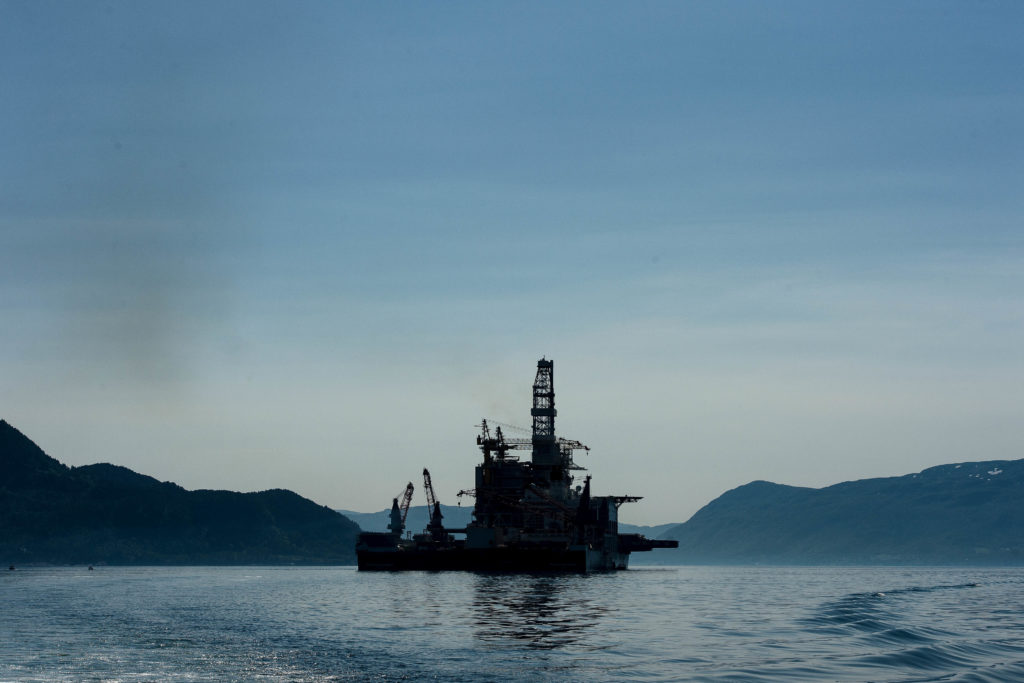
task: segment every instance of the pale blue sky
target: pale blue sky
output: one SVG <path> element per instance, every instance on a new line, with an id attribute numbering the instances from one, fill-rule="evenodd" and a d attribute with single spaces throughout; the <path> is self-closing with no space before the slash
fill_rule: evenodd
<path id="1" fill-rule="evenodd" d="M 1024 7 L 1017 2 L 364 3 L 0 2 L 0 414 L 69 465 L 108 460 L 192 488 L 289 488 L 335 508 L 378 510 L 427 465 L 444 502 L 472 484 L 475 427 L 481 416 L 526 425 L 536 358 L 555 357 L 560 433 L 587 442 L 596 491 L 648 496 L 623 514 L 634 523 L 680 521 L 726 489 L 757 478 L 816 487 L 854 478 L 900 474 L 951 461 L 1024 458 L 1024 228 Z"/>

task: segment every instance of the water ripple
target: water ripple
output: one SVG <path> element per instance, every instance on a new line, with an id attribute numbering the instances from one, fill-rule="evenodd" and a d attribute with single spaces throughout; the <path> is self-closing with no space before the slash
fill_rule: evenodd
<path id="1" fill-rule="evenodd" d="M 345 568 L 99 568 L 94 573 L 75 569 L 26 569 L 0 576 L 0 681 L 150 681 L 154 680 L 379 681 L 950 681 L 979 682 L 1024 680 L 1024 570 L 877 568 L 677 568 L 585 576 L 436 573 L 361 573 Z"/>

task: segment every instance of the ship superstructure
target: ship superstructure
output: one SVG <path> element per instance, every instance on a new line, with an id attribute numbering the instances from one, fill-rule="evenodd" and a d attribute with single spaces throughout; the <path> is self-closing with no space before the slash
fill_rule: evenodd
<path id="1" fill-rule="evenodd" d="M 679 546 L 677 541 L 648 539 L 638 534 L 618 534 L 618 509 L 623 503 L 641 500 L 638 496 L 592 496 L 589 475 L 578 485 L 575 473 L 584 469 L 574 462 L 574 451 L 589 449 L 580 442 L 556 437 L 555 428 L 554 361 L 541 358 L 533 386 L 532 434 L 530 439 L 506 438 L 500 426 L 494 429 L 484 420 L 477 441 L 484 460 L 475 469 L 475 488 L 459 493 L 476 497 L 472 522 L 461 529 L 445 529 L 428 470 L 424 470 L 424 484 L 432 514 L 426 532 L 403 538 L 404 522 L 412 492 L 411 482 L 401 497 L 393 502 L 389 532 L 365 532 L 359 535 L 356 548 L 359 568 L 393 570 L 422 569 L 522 571 L 580 571 L 626 569 L 630 553 Z M 530 460 L 522 459 L 517 453 L 530 450 Z"/>

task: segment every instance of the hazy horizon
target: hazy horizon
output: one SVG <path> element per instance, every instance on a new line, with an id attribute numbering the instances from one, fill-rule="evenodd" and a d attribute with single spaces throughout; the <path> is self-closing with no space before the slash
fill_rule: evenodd
<path id="1" fill-rule="evenodd" d="M 289 489 L 332 508 L 377 511 L 427 466 L 445 505 L 472 482 L 480 418 L 527 426 L 537 358 L 554 358 L 559 435 L 586 443 L 595 493 L 645 496 L 621 512 L 634 525 L 681 521 L 725 491 L 758 478 L 801 487 L 905 474 L 943 463 L 1024 458 L 1024 231 L 1021 227 L 1024 179 L 1024 5 L 1008 2 L 447 4 L 28 2 L 0 2 L 0 316 L 0 415 L 66 465 L 111 462 L 192 489 Z"/>

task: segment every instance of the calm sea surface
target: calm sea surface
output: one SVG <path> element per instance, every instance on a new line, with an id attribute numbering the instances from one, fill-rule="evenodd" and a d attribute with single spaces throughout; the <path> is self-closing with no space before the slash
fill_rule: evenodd
<path id="1" fill-rule="evenodd" d="M 360 573 L 351 568 L 99 568 L 94 572 L 70 568 L 26 568 L 0 574 L 0 680 L 179 680 L 346 681 L 350 680 L 529 681 L 1024 681 L 1024 569 L 904 568 L 638 568 L 625 572 L 580 576 L 449 573 Z"/>

